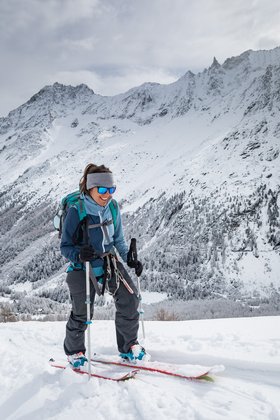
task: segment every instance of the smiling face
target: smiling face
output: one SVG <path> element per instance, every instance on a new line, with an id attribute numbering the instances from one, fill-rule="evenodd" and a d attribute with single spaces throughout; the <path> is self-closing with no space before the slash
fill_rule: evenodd
<path id="1" fill-rule="evenodd" d="M 102 194 L 98 193 L 98 191 L 97 187 L 93 187 L 95 188 L 90 189 L 90 195 L 93 200 L 99 205 L 101 206 L 105 206 L 109 201 L 112 197 L 112 196 L 108 191 L 104 194 Z"/>

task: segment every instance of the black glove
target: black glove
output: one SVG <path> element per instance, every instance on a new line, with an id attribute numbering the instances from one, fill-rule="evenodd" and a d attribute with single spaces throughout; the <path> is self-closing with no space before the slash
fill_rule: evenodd
<path id="1" fill-rule="evenodd" d="M 136 263 L 138 261 L 133 258 L 133 252 L 131 248 L 130 248 L 127 254 L 127 265 L 131 268 L 136 268 Z"/>
<path id="2" fill-rule="evenodd" d="M 93 260 L 97 258 L 98 258 L 98 256 L 96 252 L 92 246 L 90 245 L 85 245 L 81 247 L 79 257 L 81 262 L 84 262 Z"/>
<path id="3" fill-rule="evenodd" d="M 129 250 L 127 256 L 127 265 L 131 268 L 135 268 L 135 272 L 138 277 L 140 276 L 143 270 L 143 266 L 141 262 L 138 260 L 134 260 L 132 256 L 132 252 L 133 251 Z"/>

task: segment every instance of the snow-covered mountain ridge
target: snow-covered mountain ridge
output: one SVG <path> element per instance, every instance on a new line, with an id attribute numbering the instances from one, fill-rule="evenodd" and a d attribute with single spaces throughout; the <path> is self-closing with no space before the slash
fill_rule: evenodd
<path id="1" fill-rule="evenodd" d="M 230 58 L 220 65 L 215 58 L 211 66 L 198 74 L 188 72 L 176 82 L 169 85 L 146 83 L 125 93 L 111 97 L 97 95 L 85 85 L 74 87 L 57 84 L 45 87 L 27 102 L 0 120 L 0 177 L 3 188 L 1 192 L 1 258 L 3 283 L 12 284 L 19 282 L 27 285 L 45 279 L 46 284 L 62 265 L 51 223 L 52 214 L 60 198 L 77 187 L 83 168 L 88 162 L 105 163 L 114 171 L 118 187 L 116 198 L 122 203 L 127 236 L 136 235 L 146 267 L 143 283 L 152 290 L 167 291 L 172 295 L 185 298 L 219 295 L 235 297 L 254 293 L 268 296 L 276 293 L 280 286 L 279 271 L 279 249 L 280 237 L 279 214 L 279 165 L 280 47 L 267 51 L 247 51 L 239 56 Z"/>

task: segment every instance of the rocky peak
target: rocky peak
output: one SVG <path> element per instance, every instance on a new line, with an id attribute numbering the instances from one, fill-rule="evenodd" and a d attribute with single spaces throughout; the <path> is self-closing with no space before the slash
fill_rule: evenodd
<path id="1" fill-rule="evenodd" d="M 217 69 L 221 67 L 220 63 L 218 61 L 215 56 L 214 56 L 212 64 L 210 67 L 210 69 Z"/>
<path id="2" fill-rule="evenodd" d="M 71 99 L 72 100 L 81 96 L 91 96 L 95 94 L 87 85 L 83 84 L 77 85 L 79 86 L 66 85 L 56 82 L 52 85 L 48 85 L 44 87 L 37 93 L 31 97 L 27 103 L 31 103 L 35 102 L 39 100 L 52 100 L 56 102 L 63 100 Z"/>

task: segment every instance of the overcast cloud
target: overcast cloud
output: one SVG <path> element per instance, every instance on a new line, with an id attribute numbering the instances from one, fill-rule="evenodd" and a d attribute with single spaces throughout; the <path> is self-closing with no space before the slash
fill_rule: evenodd
<path id="1" fill-rule="evenodd" d="M 163 83 L 169 83 L 176 80 L 188 70 L 198 72 L 211 65 L 214 56 L 222 63 L 226 58 L 237 55 L 249 49 L 269 49 L 280 45 L 280 5 L 278 0 L 101 0 L 0 0 L 0 46 L 1 50 L 0 87 L 1 96 L 0 115 L 4 116 L 11 110 L 24 102 L 45 85 L 57 82 L 76 85 L 84 82 L 97 93 L 105 95 L 117 94 L 147 81 Z"/>

